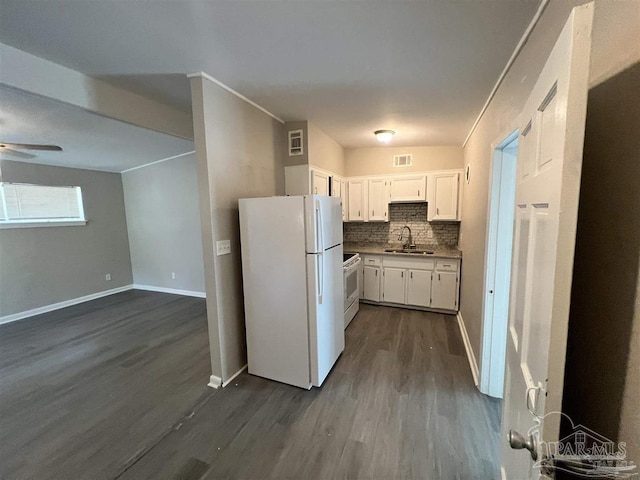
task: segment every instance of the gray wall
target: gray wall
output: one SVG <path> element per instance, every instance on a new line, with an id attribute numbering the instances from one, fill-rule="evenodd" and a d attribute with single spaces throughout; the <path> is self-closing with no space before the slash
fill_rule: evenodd
<path id="1" fill-rule="evenodd" d="M 8 182 L 54 185 L 80 186 L 82 190 L 85 215 L 88 222 L 85 226 L 8 229 L 0 230 L 0 317 L 131 284 L 132 279 L 122 183 L 120 174 L 6 161 L 1 162 L 2 180 Z M 111 274 L 112 281 L 104 281 L 107 273 Z"/>
<path id="2" fill-rule="evenodd" d="M 589 96 L 572 293 L 563 409 L 576 424 L 580 423 L 615 441 L 627 441 L 628 460 L 640 462 L 640 329 L 640 215 L 640 127 L 640 98 L 637 94 L 640 83 L 640 63 L 591 90 Z"/>
<path id="3" fill-rule="evenodd" d="M 197 165 L 195 154 L 185 156 L 140 168 L 122 174 L 133 278 L 134 284 L 175 289 L 199 293 L 205 292 L 198 190 Z M 176 277 L 172 280 L 172 271 Z"/>
<path id="4" fill-rule="evenodd" d="M 329 171 L 338 175 L 344 175 L 345 171 L 344 148 L 311 122 L 307 122 L 308 138 L 309 151 L 308 152 L 308 163 L 313 166 Z"/>
<path id="5" fill-rule="evenodd" d="M 464 164 L 471 164 L 471 183 L 464 185 L 460 239 L 460 246 L 464 253 L 461 287 L 461 311 L 476 358 L 481 358 L 480 350 L 482 330 L 483 293 L 486 247 L 486 230 L 492 153 L 491 145 L 515 129 L 517 118 L 553 46 L 573 7 L 587 2 L 580 0 L 551 1 L 541 19 L 495 96 L 464 149 Z M 595 5 L 590 74 L 591 86 L 609 77 L 632 63 L 634 58 L 640 58 L 640 44 L 637 40 L 637 33 L 640 29 L 640 2 L 633 0 L 623 0 L 616 2 L 596 0 Z"/>
<path id="6" fill-rule="evenodd" d="M 199 76 L 191 79 L 194 125 L 198 174 L 208 317 L 212 367 L 212 373 L 224 381 L 246 364 L 246 355 L 238 205 L 238 198 L 268 196 L 284 193 L 284 161 L 283 139 L 286 134 L 282 124 L 209 80 Z M 227 239 L 231 241 L 231 255 L 215 256 L 215 241 Z"/>

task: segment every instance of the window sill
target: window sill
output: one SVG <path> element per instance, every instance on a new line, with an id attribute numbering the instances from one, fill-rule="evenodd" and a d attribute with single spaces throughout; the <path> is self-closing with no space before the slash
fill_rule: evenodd
<path id="1" fill-rule="evenodd" d="M 39 220 L 37 221 L 26 221 L 4 222 L 0 221 L 0 229 L 34 228 L 43 227 L 58 227 L 81 226 L 88 224 L 86 220 Z"/>

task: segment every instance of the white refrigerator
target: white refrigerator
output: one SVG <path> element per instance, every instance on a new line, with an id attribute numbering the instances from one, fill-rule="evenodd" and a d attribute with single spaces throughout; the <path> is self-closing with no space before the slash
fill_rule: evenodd
<path id="1" fill-rule="evenodd" d="M 320 386 L 344 349 L 342 211 L 340 198 L 312 195 L 299 196 L 239 199 L 239 206 L 248 367 L 248 373 L 307 389 Z"/>

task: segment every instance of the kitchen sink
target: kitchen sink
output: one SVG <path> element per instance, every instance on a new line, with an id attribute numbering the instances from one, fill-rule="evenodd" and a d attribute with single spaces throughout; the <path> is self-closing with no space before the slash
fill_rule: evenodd
<path id="1" fill-rule="evenodd" d="M 385 249 L 384 252 L 387 253 L 396 253 L 407 254 L 428 255 L 433 255 L 434 253 L 433 251 L 429 250 L 406 249 L 405 249 Z"/>

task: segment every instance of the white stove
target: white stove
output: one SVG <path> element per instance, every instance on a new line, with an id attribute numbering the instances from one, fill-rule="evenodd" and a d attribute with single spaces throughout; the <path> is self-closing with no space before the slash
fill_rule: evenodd
<path id="1" fill-rule="evenodd" d="M 359 283 L 359 268 L 361 263 L 361 259 L 358 253 L 343 253 L 344 289 L 344 323 L 345 329 L 355 316 L 359 309 L 359 294 L 360 290 Z"/>

